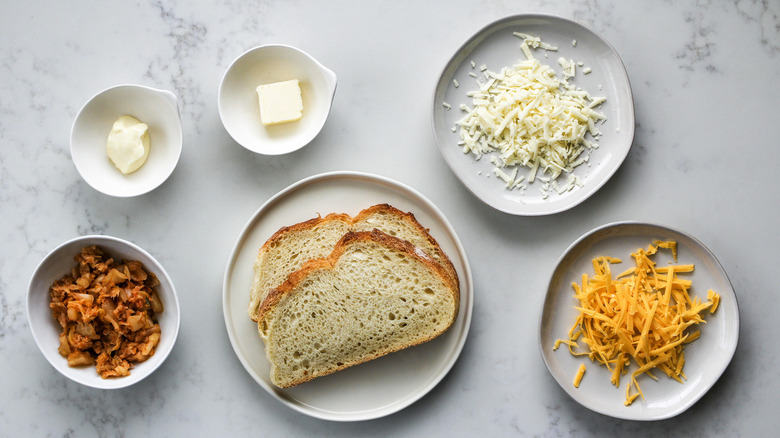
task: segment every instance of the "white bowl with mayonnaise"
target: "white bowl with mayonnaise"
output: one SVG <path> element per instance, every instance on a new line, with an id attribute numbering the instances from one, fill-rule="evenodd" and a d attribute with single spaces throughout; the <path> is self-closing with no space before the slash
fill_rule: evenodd
<path id="1" fill-rule="evenodd" d="M 131 197 L 146 193 L 161 185 L 173 172 L 181 155 L 183 135 L 177 97 L 172 92 L 139 85 L 126 84 L 112 87 L 98 93 L 85 104 L 76 117 L 71 132 L 71 156 L 78 172 L 91 187 L 107 195 L 119 197 Z"/>
<path id="2" fill-rule="evenodd" d="M 319 134 L 329 115 L 337 83 L 337 75 L 307 53 L 294 47 L 285 45 L 265 45 L 250 49 L 233 61 L 224 74 L 219 88 L 218 107 L 222 122 L 230 136 L 243 147 L 257 153 L 267 155 L 280 155 L 295 151 L 307 145 Z M 274 101 L 264 103 L 258 87 L 276 84 Z M 262 114 L 264 104 L 265 110 L 277 113 L 284 122 L 268 124 Z M 290 106 L 298 108 L 297 102 L 290 102 L 286 99 L 301 100 L 302 109 L 297 117 L 285 117 Z M 291 94 L 281 87 L 297 80 L 301 92 Z"/>

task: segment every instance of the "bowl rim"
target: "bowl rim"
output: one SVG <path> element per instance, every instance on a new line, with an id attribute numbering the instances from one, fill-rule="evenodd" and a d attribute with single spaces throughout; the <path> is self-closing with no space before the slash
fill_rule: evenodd
<path id="1" fill-rule="evenodd" d="M 25 310 L 28 324 L 36 345 L 48 363 L 59 373 L 73 382 L 89 387 L 108 390 L 129 387 L 143 380 L 157 370 L 166 360 L 173 349 L 178 338 L 181 322 L 181 313 L 177 290 L 174 283 L 165 269 L 157 259 L 141 247 L 127 240 L 109 235 L 92 234 L 72 238 L 60 243 L 46 254 L 35 267 L 28 282 L 25 301 Z M 99 385 L 79 380 L 65 372 L 68 367 L 62 368 L 53 363 L 51 359 L 42 348 L 40 326 L 34 323 L 35 319 L 31 317 L 31 304 L 33 284 L 43 268 L 48 263 L 63 249 L 78 242 L 91 242 L 96 241 L 111 241 L 128 247 L 139 252 L 152 261 L 155 269 L 154 274 L 162 281 L 166 282 L 170 288 L 171 297 L 166 296 L 166 310 L 174 309 L 174 322 L 173 327 L 168 329 L 165 336 L 170 336 L 169 346 L 163 350 L 156 350 L 152 357 L 157 359 L 156 363 L 142 374 L 134 379 L 118 379 L 104 380 L 114 383 L 110 385 Z M 100 242 L 91 244 L 100 246 Z M 168 298 L 172 298 L 172 303 L 168 302 Z"/>
<path id="2" fill-rule="evenodd" d="M 288 44 L 270 43 L 251 47 L 234 58 L 224 70 L 219 83 L 217 95 L 217 108 L 222 125 L 232 140 L 251 152 L 262 155 L 273 156 L 289 154 L 303 148 L 312 142 L 322 130 L 330 115 L 338 83 L 337 75 L 313 56 L 300 48 Z M 241 61 L 251 54 L 269 49 L 279 49 L 291 51 L 301 55 L 317 67 L 317 71 L 323 74 L 326 80 L 328 101 L 324 115 L 315 128 L 311 129 L 311 134 L 302 141 L 296 147 L 278 152 L 245 144 L 237 139 L 227 122 L 226 112 L 223 95 L 228 76 Z"/>
<path id="3" fill-rule="evenodd" d="M 169 90 L 145 85 L 130 83 L 123 83 L 110 86 L 95 93 L 81 106 L 73 120 L 71 127 L 69 138 L 69 149 L 71 160 L 79 175 L 88 185 L 97 191 L 106 195 L 114 197 L 125 198 L 139 196 L 150 192 L 162 185 L 171 176 L 178 165 L 183 151 L 184 133 L 181 118 L 181 111 L 178 104 L 178 98 L 176 94 Z M 135 92 L 146 93 L 151 93 L 163 96 L 171 101 L 176 110 L 176 118 L 177 122 L 174 127 L 174 132 L 177 136 L 177 141 L 173 142 L 176 150 L 175 158 L 172 162 L 172 166 L 165 176 L 157 183 L 141 190 L 127 193 L 115 193 L 91 182 L 84 176 L 83 169 L 74 158 L 74 136 L 76 135 L 79 122 L 86 109 L 102 96 L 121 89 L 129 89 Z"/>

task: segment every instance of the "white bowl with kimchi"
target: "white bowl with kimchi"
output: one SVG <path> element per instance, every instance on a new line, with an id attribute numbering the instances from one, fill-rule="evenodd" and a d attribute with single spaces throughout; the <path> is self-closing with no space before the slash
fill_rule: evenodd
<path id="1" fill-rule="evenodd" d="M 60 245 L 49 253 L 40 263 L 34 272 L 29 283 L 27 302 L 27 315 L 34 339 L 44 356 L 58 372 L 74 381 L 90 387 L 108 389 L 127 387 L 147 377 L 163 363 L 176 341 L 180 324 L 180 314 L 177 293 L 173 283 L 161 264 L 147 252 L 133 243 L 115 237 L 100 235 L 76 237 Z"/>

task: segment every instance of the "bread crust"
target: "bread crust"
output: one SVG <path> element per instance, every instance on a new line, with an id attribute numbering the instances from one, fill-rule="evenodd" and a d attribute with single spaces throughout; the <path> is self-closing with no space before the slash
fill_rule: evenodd
<path id="1" fill-rule="evenodd" d="M 455 284 L 459 284 L 459 278 L 453 264 L 436 240 L 430 233 L 430 229 L 422 226 L 413 213 L 409 212 L 404 212 L 386 203 L 382 203 L 365 209 L 356 215 L 354 223 L 360 222 L 365 218 L 377 211 L 383 211 L 392 213 L 406 218 L 421 233 L 432 248 L 437 252 L 436 256 L 440 257 L 440 262 L 444 264 L 444 268 L 451 277 Z"/>
<path id="2" fill-rule="evenodd" d="M 258 251 L 258 254 L 262 253 L 287 233 L 294 232 L 300 230 L 313 228 L 322 223 L 333 220 L 340 220 L 349 224 L 354 224 L 353 219 L 348 214 L 342 213 L 330 213 L 323 217 L 320 215 L 314 218 L 288 226 L 282 227 L 278 230 L 262 245 Z"/>
<path id="3" fill-rule="evenodd" d="M 375 229 L 370 231 L 347 232 L 338 242 L 329 256 L 323 259 L 309 260 L 298 270 L 290 274 L 283 284 L 271 290 L 260 306 L 258 313 L 258 319 L 261 336 L 264 332 L 262 326 L 267 327 L 265 320 L 267 316 L 273 317 L 274 307 L 287 295 L 293 293 L 299 284 L 315 271 L 333 269 L 341 256 L 352 242 L 363 240 L 378 242 L 396 251 L 404 253 L 426 265 L 447 284 L 454 303 L 454 311 L 444 330 L 427 338 L 414 342 L 389 347 L 355 361 L 346 361 L 340 366 L 321 372 L 308 374 L 302 378 L 284 385 L 278 385 L 284 388 L 294 386 L 328 374 L 384 356 L 391 353 L 429 341 L 449 330 L 457 318 L 459 312 L 460 302 L 459 286 L 447 272 L 443 266 L 417 247 L 406 241 L 389 235 L 379 230 Z"/>
<path id="4" fill-rule="evenodd" d="M 292 225 L 283 227 L 278 230 L 262 245 L 257 254 L 257 260 L 287 234 L 312 229 L 329 221 L 342 221 L 351 228 L 375 214 L 384 213 L 402 218 L 415 229 L 428 242 L 428 246 L 436 254 L 429 254 L 437 259 L 455 284 L 459 286 L 459 278 L 456 270 L 452 262 L 435 239 L 430 234 L 430 230 L 419 223 L 412 212 L 404 212 L 386 203 L 374 205 L 363 210 L 353 217 L 345 213 L 330 213 L 323 217 L 319 215 L 314 218 Z M 251 297 L 248 314 L 253 321 L 259 322 L 259 308 L 262 304 L 263 300 L 253 303 L 255 297 Z M 255 294 L 254 285 L 252 295 Z"/>

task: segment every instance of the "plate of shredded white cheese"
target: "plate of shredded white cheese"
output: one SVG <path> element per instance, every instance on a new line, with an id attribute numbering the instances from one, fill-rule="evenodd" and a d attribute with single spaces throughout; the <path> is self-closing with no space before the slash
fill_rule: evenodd
<path id="1" fill-rule="evenodd" d="M 617 52 L 604 38 L 581 24 L 552 15 L 525 14 L 503 18 L 485 27 L 464 43 L 445 66 L 435 90 L 433 113 L 434 132 L 440 152 L 457 177 L 480 199 L 492 207 L 510 214 L 530 216 L 557 213 L 578 205 L 606 183 L 622 164 L 633 142 L 635 120 L 632 94 L 627 72 Z"/>

